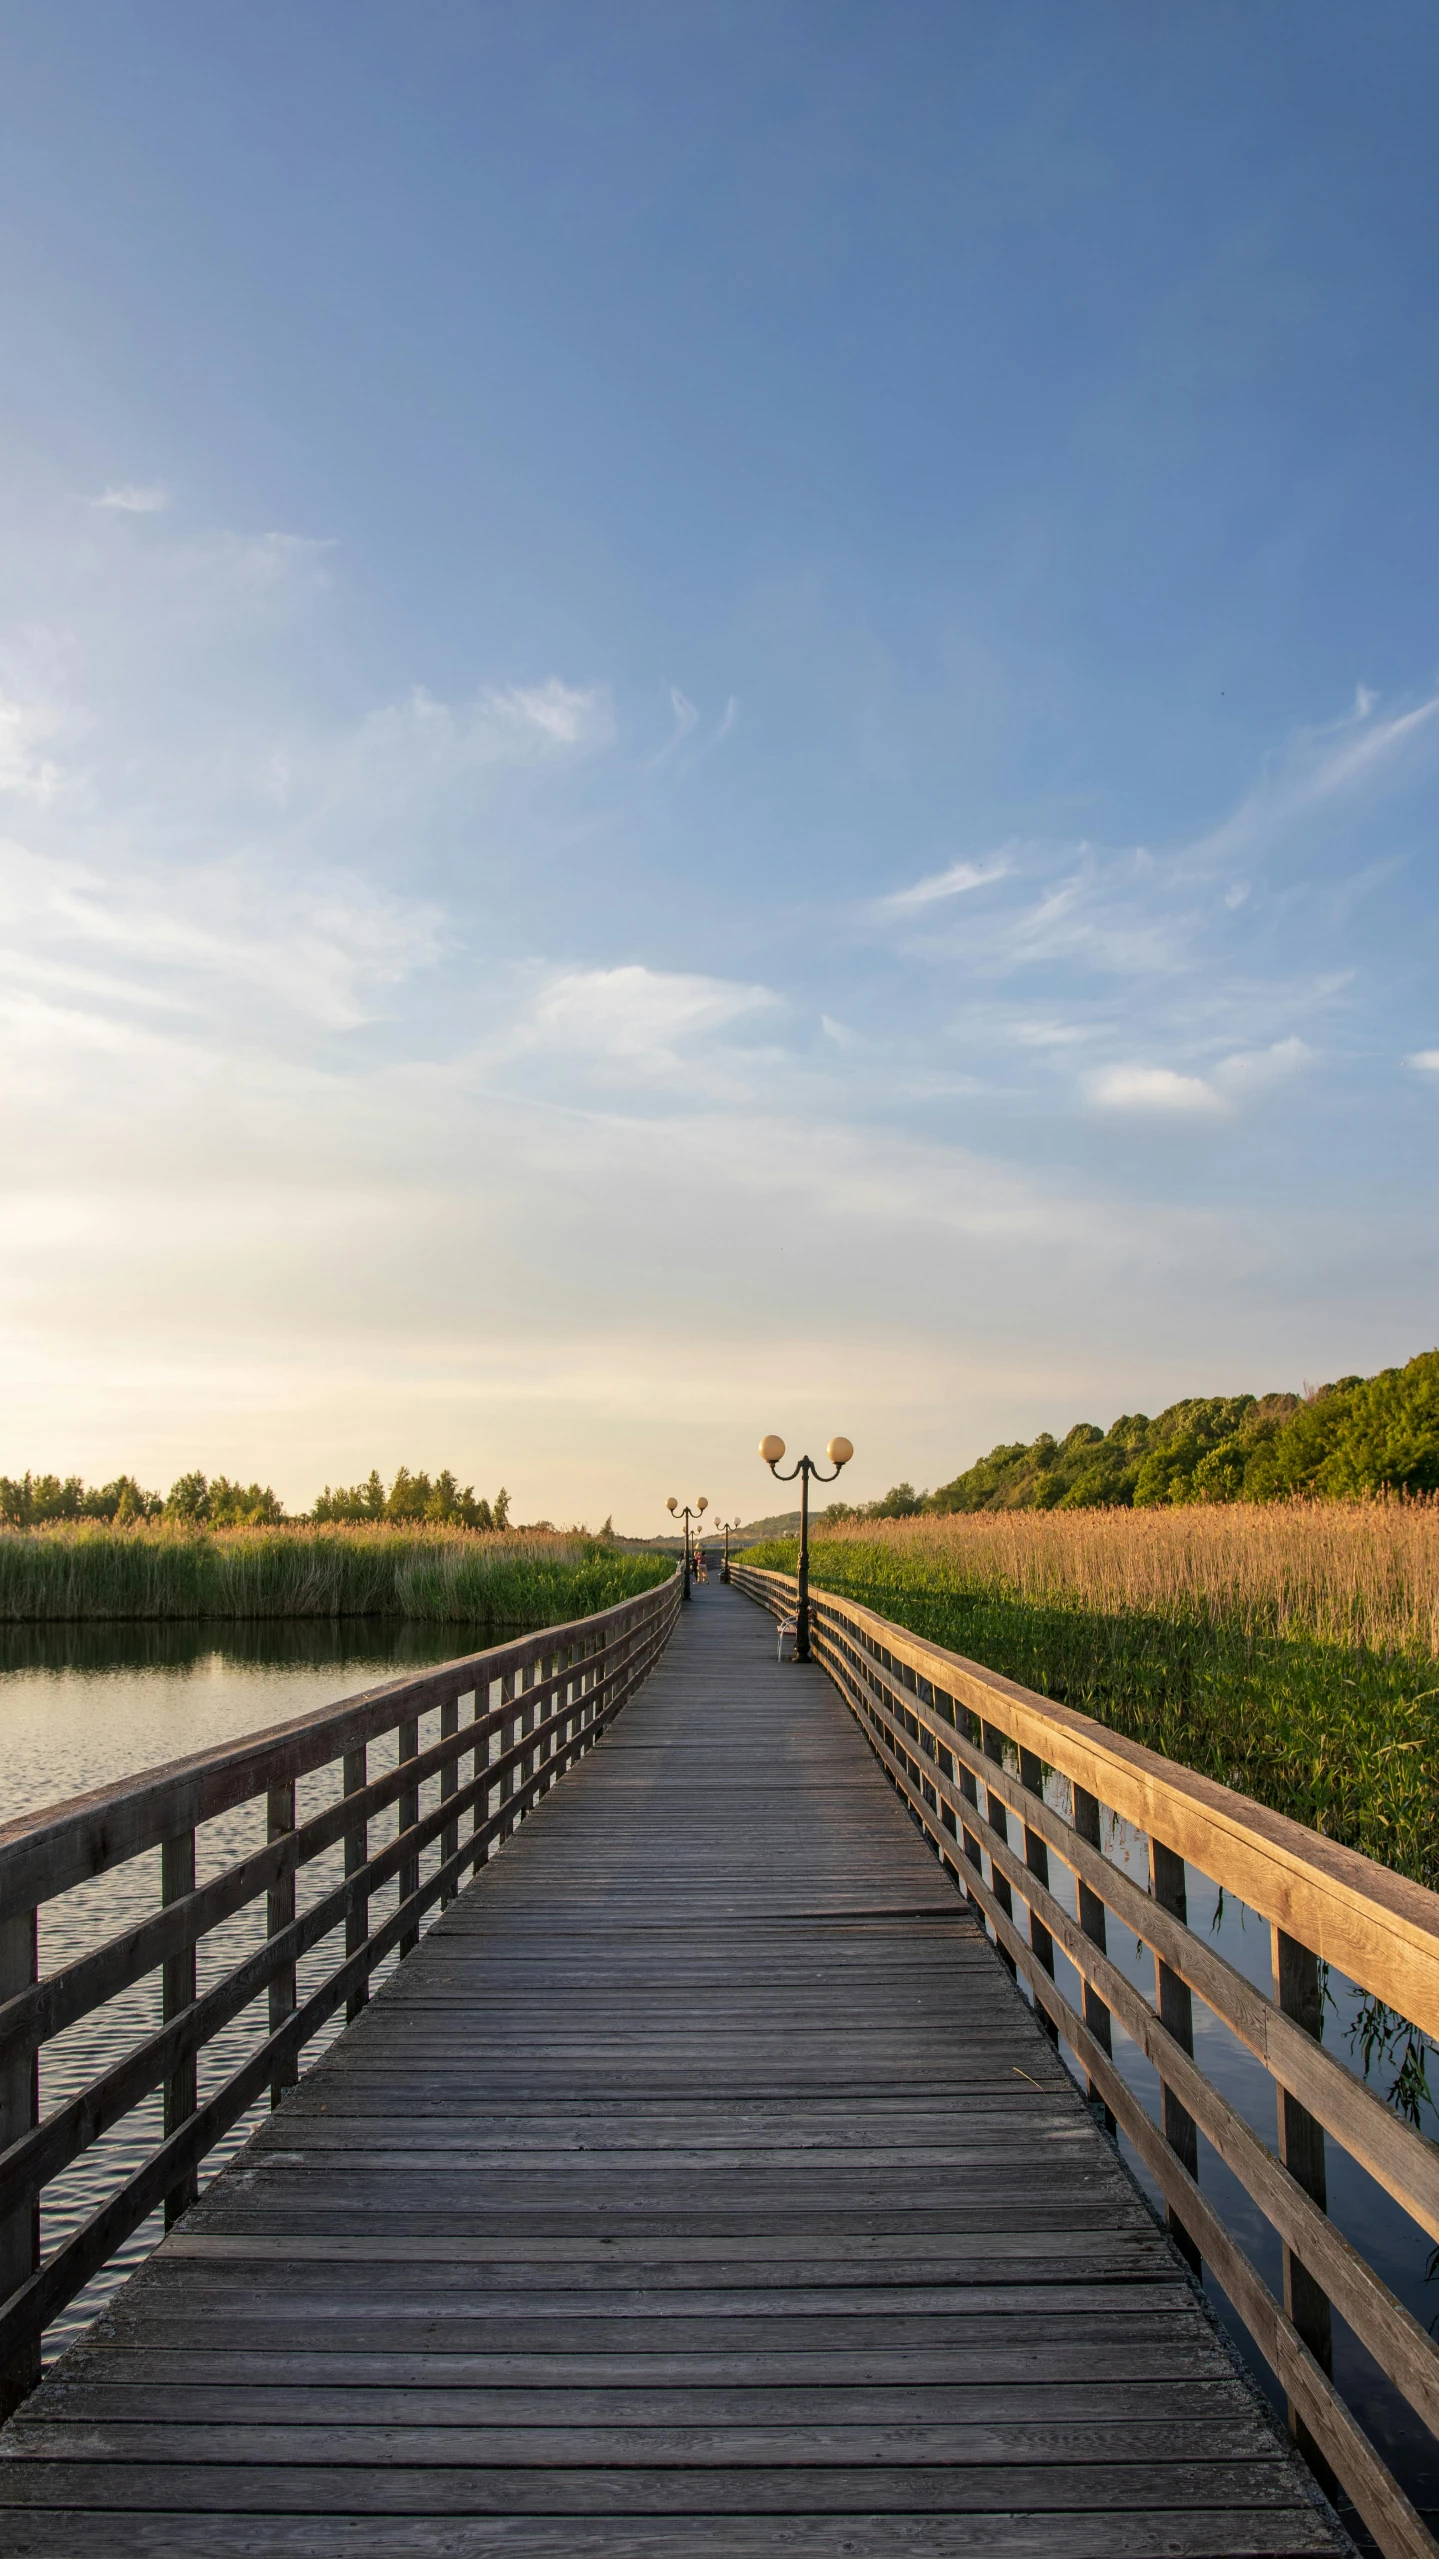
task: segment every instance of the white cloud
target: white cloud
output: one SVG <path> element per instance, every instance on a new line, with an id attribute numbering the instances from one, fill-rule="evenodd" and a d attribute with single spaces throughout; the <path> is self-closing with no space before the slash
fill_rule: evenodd
<path id="1" fill-rule="evenodd" d="M 1204 1079 L 1164 1068 L 1127 1065 L 1102 1070 L 1090 1079 L 1088 1089 L 1091 1099 L 1102 1108 L 1151 1114 L 1193 1116 L 1222 1114 L 1226 1106 L 1222 1096 Z"/>
<path id="2" fill-rule="evenodd" d="M 1302 1038 L 1291 1036 L 1260 1050 L 1234 1053 L 1219 1062 L 1212 1071 L 1214 1083 L 1230 1098 L 1240 1098 L 1249 1093 L 1267 1088 L 1293 1075 L 1312 1060 L 1314 1052 Z"/>
<path id="3" fill-rule="evenodd" d="M 108 487 L 90 503 L 98 508 L 136 514 L 162 513 L 170 503 L 167 490 L 159 484 L 143 485 L 127 483 Z"/>
<path id="4" fill-rule="evenodd" d="M 777 1002 L 770 990 L 697 974 L 656 971 L 637 963 L 606 969 L 566 968 L 546 978 L 517 1028 L 517 1045 L 526 1048 L 558 1046 L 595 1057 L 655 1071 L 677 1064 L 679 1045 L 720 1030 Z"/>
<path id="5" fill-rule="evenodd" d="M 541 685 L 491 691 L 482 696 L 477 714 L 519 734 L 534 733 L 543 741 L 565 747 L 584 746 L 607 742 L 614 732 L 607 696 L 597 687 L 574 688 L 553 677 Z"/>
<path id="6" fill-rule="evenodd" d="M 944 871 L 924 877 L 906 889 L 889 894 L 875 902 L 877 912 L 903 913 L 977 889 L 1007 876 L 1010 864 L 1002 859 L 985 865 L 962 859 L 953 862 Z"/>
<path id="7" fill-rule="evenodd" d="M 1104 1109 L 1186 1117 L 1227 1116 L 1241 1101 L 1289 1077 L 1310 1061 L 1313 1053 L 1304 1041 L 1293 1036 L 1256 1051 L 1236 1052 L 1217 1062 L 1207 1078 L 1166 1068 L 1126 1064 L 1100 1070 L 1087 1080 L 1089 1099 Z"/>
<path id="8" fill-rule="evenodd" d="M 1406 1058 L 1405 1063 L 1410 1067 L 1421 1071 L 1439 1073 L 1439 1049 L 1428 1049 L 1413 1054 Z"/>

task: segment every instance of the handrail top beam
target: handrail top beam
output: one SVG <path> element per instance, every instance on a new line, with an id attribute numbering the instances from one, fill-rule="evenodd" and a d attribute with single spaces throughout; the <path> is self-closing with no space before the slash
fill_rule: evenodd
<path id="1" fill-rule="evenodd" d="M 612 1628 L 668 1585 L 663 1583 L 585 1618 L 565 1622 L 367 1689 L 228 1743 L 218 1744 L 35 1810 L 0 1826 L 0 1920 L 27 1910 L 261 1793 L 271 1784 L 288 1782 L 482 1684 L 504 1677 L 545 1653 Z"/>
<path id="2" fill-rule="evenodd" d="M 846 1616 L 891 1656 L 992 1724 L 1147 1834 L 1174 1850 L 1266 1919 L 1417 2025 L 1439 2039 L 1439 1895 L 1346 1845 L 1116 1733 L 1075 1709 L 1048 1699 L 840 1594 L 819 1591 L 813 1605 Z M 795 1577 L 739 1564 L 734 1569 L 788 1592 Z"/>

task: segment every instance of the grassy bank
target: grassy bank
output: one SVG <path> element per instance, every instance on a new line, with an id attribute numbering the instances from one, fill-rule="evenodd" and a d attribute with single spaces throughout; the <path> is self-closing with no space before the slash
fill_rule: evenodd
<path id="1" fill-rule="evenodd" d="M 1438 1889 L 1439 1882 L 1439 1509 L 1428 1503 L 1366 1502 L 1140 1512 L 970 1515 L 840 1530 L 811 1544 L 812 1581 L 971 1657 Z M 793 1539 L 753 1549 L 745 1561 L 793 1571 Z"/>
<path id="2" fill-rule="evenodd" d="M 287 1528 L 190 1533 L 158 1525 L 115 1529 L 82 1526 L 0 1534 L 0 1622 L 383 1617 L 416 1621 L 539 1626 L 588 1615 L 655 1586 L 674 1568 L 664 1556 L 619 1553 L 598 1542 L 529 1534 L 480 1534 L 432 1529 L 407 1533 L 387 1528 Z"/>

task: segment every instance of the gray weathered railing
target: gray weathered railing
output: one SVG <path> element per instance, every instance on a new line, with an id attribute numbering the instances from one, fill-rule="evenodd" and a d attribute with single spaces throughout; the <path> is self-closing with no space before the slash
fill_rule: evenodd
<path id="1" fill-rule="evenodd" d="M 1328 2467 L 1390 2559 L 1435 2559 L 1436 2542 L 1333 2382 L 1331 2304 L 1427 2427 L 1439 2433 L 1439 2349 L 1326 2213 L 1326 2135 L 1338 2142 L 1432 2239 L 1439 2242 L 1439 2151 L 1321 2047 L 1323 1964 L 1329 1963 L 1428 2035 L 1439 2036 L 1439 1896 L 1259 1805 L 853 1603 L 811 1590 L 811 1643 L 935 1853 L 980 1910 L 1009 1969 L 1026 1984 L 1048 2033 L 1071 2048 L 1111 2129 L 1120 2127 L 1165 2199 L 1172 2234 L 1196 2273 L 1205 2260 L 1287 2396 L 1292 2428 L 1322 2479 Z M 1269 1922 L 1275 1997 L 1267 1997 L 1186 1925 L 1186 1861 Z M 1195 2061 L 1193 2003 L 1197 1997 L 1264 2065 L 1277 2087 L 1277 2147 L 1269 2150 Z M 1282 2245 L 1283 2301 L 1266 2284 L 1199 2185 L 1201 2133 L 1271 2225 Z M 1102 1808 L 1148 1835 L 1151 1889 L 1142 1891 L 1101 1852 Z M 1113 2019 L 1152 2063 L 1161 2085 L 1162 2123 L 1156 2122 L 1114 2063 Z M 1109 1912 L 1151 1952 L 1156 1996 L 1148 2000 L 1105 1951 Z M 796 1582 L 734 1560 L 732 1582 L 781 1618 L 794 1609 Z M 1069 1780 L 1072 1819 L 1055 1812 L 1042 1793 L 1046 1769 Z M 1081 2006 L 1066 1998 L 1054 1974 L 1058 1947 L 1079 1976 Z M 1073 1911 L 1052 1890 L 1052 1857 L 1073 1877 Z"/>
<path id="2" fill-rule="evenodd" d="M 0 2415 L 39 2379 L 43 2331 L 161 2204 L 170 2224 L 195 2196 L 200 2161 L 268 2089 L 274 2104 L 298 2076 L 301 2051 L 343 2004 L 350 2019 L 365 2005 L 374 1968 L 417 1944 L 423 1915 L 446 1902 L 602 1732 L 644 1678 L 670 1635 L 680 1593 L 678 1572 L 655 1590 L 592 1617 L 523 1637 L 38 1812 L 0 1828 Z M 153 1914 L 42 1977 L 39 1964 L 41 1911 L 75 1889 L 158 1848 L 158 1904 Z M 155 2148 L 48 2258 L 41 2249 L 41 2200 L 48 2186 L 155 2090 L 163 2091 L 163 2136 Z M 160 1982 L 160 2023 L 62 2103 L 42 2113 L 40 2055 L 48 2042 L 155 1974 Z M 207 1824 L 264 1796 L 267 1839 L 197 1884 L 197 1837 Z M 264 1993 L 268 2012 L 257 2046 L 201 2101 L 199 2054 Z M 200 1992 L 196 1951 L 212 1932 L 263 1901 L 264 1938 Z M 344 1875 L 300 1909 L 296 1878 L 317 1858 L 340 1849 Z M 344 1956 L 300 1995 L 296 1968 L 342 1928 Z M 366 1760 L 371 1745 L 394 1734 L 395 1764 L 372 1776 Z M 296 1789 L 314 1779 L 332 1798 L 303 1817 Z M 370 1824 L 394 1806 L 395 1829 L 372 1849 Z M 370 1902 L 393 1884 L 396 1905 L 372 1926 Z M 421 1720 L 438 1716 L 438 1737 L 421 1748 Z"/>

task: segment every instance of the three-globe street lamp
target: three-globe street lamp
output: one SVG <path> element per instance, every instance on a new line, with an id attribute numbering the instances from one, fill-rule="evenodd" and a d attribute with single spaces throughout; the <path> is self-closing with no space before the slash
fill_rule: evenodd
<path id="1" fill-rule="evenodd" d="M 688 1505 L 680 1506 L 674 1496 L 667 1498 L 667 1509 L 684 1522 L 684 1572 L 682 1595 L 684 1602 L 692 1600 L 691 1577 L 692 1568 L 691 1561 L 690 1524 L 692 1518 L 697 1519 L 708 1507 L 707 1497 L 700 1496 L 693 1509 Z"/>
<path id="2" fill-rule="evenodd" d="M 779 1472 L 779 1462 L 785 1454 L 785 1443 L 776 1435 L 766 1435 L 759 1444 L 759 1453 L 779 1482 L 801 1480 L 801 1518 L 798 1566 L 795 1660 L 810 1660 L 809 1627 L 808 1498 L 810 1480 L 832 1483 L 854 1455 L 853 1445 L 842 1435 L 829 1440 L 825 1453 L 833 1468 L 831 1476 L 823 1476 L 814 1460 L 805 1455 L 785 1475 Z"/>
<path id="3" fill-rule="evenodd" d="M 723 1531 L 724 1543 L 721 1579 L 723 1583 L 729 1584 L 731 1580 L 730 1559 L 730 1532 L 741 1524 L 736 1520 L 720 1521 L 715 1524 Z"/>

